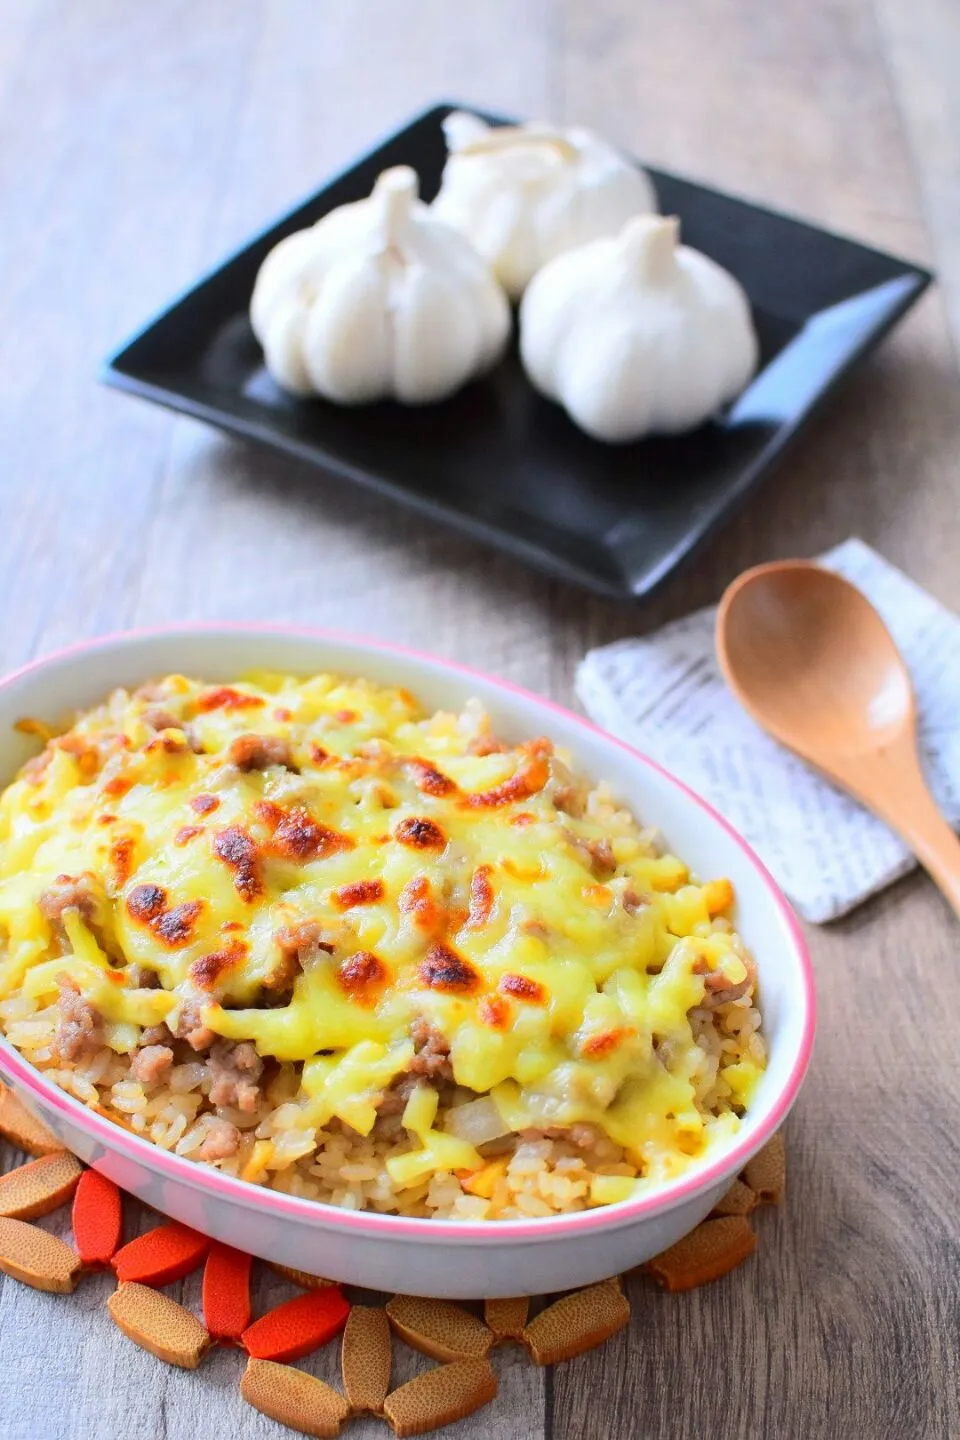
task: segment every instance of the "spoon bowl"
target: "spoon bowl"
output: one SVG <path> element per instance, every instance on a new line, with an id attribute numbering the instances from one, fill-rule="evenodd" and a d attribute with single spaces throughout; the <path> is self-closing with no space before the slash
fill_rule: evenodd
<path id="1" fill-rule="evenodd" d="M 812 562 L 792 559 L 759 566 L 738 577 L 725 592 L 718 611 L 716 637 L 718 659 L 728 685 L 744 707 L 767 732 L 854 795 L 898 832 L 932 875 L 960 916 L 960 842 L 944 821 L 927 788 L 917 756 L 915 703 L 909 672 L 877 610 L 848 580 Z"/>
<path id="2" fill-rule="evenodd" d="M 804 562 L 792 561 L 761 567 L 740 577 L 725 594 L 718 623 L 725 639 L 721 663 L 732 689 L 751 714 L 762 710 L 765 727 L 790 748 L 807 755 L 826 746 L 856 753 L 890 741 L 906 725 L 914 723 L 915 708 L 908 672 L 882 619 L 864 595 L 843 577 Z"/>

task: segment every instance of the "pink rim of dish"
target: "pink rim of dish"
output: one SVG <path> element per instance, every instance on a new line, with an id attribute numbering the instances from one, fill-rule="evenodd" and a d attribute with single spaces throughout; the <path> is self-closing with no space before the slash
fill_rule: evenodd
<path id="1" fill-rule="evenodd" d="M 284 636 L 352 646 L 413 659 L 472 678 L 545 708 L 626 752 L 634 760 L 662 776 L 711 817 L 743 853 L 769 891 L 789 931 L 801 972 L 805 1021 L 796 1059 L 775 1101 L 754 1133 L 706 1166 L 658 1188 L 653 1194 L 569 1215 L 535 1219 L 470 1222 L 386 1215 L 368 1211 L 351 1211 L 314 1200 L 301 1199 L 246 1182 L 170 1153 L 98 1114 L 45 1079 L 6 1042 L 0 1053 L 0 1065 L 20 1086 L 103 1141 L 107 1147 L 202 1192 L 207 1191 L 256 1210 L 266 1210 L 328 1228 L 445 1243 L 466 1239 L 486 1242 L 546 1240 L 590 1230 L 613 1229 L 673 1209 L 728 1176 L 734 1176 L 779 1127 L 791 1107 L 809 1065 L 816 1027 L 816 994 L 810 954 L 796 916 L 764 864 L 734 828 L 706 801 L 651 758 L 570 710 L 512 682 L 413 648 L 323 628 L 240 621 L 209 621 L 129 630 L 86 640 L 39 658 L 0 678 L 0 692 L 35 671 L 79 654 L 140 640 L 222 631 Z"/>

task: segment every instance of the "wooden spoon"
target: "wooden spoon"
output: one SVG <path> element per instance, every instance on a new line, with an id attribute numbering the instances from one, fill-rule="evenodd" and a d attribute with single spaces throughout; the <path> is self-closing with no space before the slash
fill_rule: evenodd
<path id="1" fill-rule="evenodd" d="M 908 671 L 883 621 L 865 596 L 845 579 L 809 561 L 781 561 L 749 569 L 728 587 L 719 606 L 715 636 L 719 663 L 730 688 L 750 714 L 769 733 L 859 799 L 902 836 L 960 916 L 960 841 L 945 821 L 928 790 L 917 756 L 916 707 Z"/>

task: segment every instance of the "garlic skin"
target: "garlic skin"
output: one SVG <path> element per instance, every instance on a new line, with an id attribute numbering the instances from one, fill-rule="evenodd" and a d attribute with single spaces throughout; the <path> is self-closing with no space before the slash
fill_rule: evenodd
<path id="1" fill-rule="evenodd" d="M 250 310 L 252 328 L 264 351 L 267 369 L 280 386 L 297 395 L 317 395 L 346 406 L 391 399 L 416 406 L 442 400 L 499 360 L 512 330 L 510 308 L 502 290 L 469 242 L 418 200 L 418 180 L 412 168 L 400 166 L 383 172 L 368 199 L 336 208 L 313 226 L 283 239 L 265 258 L 255 283 Z"/>
<path id="2" fill-rule="evenodd" d="M 456 111 L 443 122 L 449 153 L 438 194 L 433 204 L 434 213 L 469 237 L 514 301 L 519 298 L 535 273 L 549 260 L 590 240 L 617 233 L 630 216 L 657 210 L 655 193 L 645 173 L 596 135 L 583 128 L 561 129 L 538 123 L 512 127 L 491 127 L 474 115 Z"/>
<path id="3" fill-rule="evenodd" d="M 561 404 L 579 427 L 598 440 L 613 443 L 631 442 L 647 434 L 676 434 L 696 427 L 741 392 L 755 371 L 759 349 L 745 292 L 732 275 L 701 253 L 678 243 L 678 220 L 656 216 L 631 219 L 617 237 L 597 240 L 545 265 L 527 289 L 520 310 L 520 356 L 529 379 L 542 394 Z"/>

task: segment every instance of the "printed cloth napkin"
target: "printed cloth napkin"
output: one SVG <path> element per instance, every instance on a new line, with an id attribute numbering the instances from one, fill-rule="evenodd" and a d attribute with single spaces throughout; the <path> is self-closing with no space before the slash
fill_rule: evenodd
<path id="1" fill-rule="evenodd" d="M 913 868 L 916 860 L 887 826 L 766 735 L 745 712 L 724 684 L 714 653 L 715 609 L 709 608 L 674 622 L 647 637 L 622 641 L 587 653 L 577 672 L 577 693 L 594 722 L 654 758 L 713 804 L 754 847 L 801 915 L 820 924 L 841 916 Z M 921 759 L 934 795 L 950 824 L 960 828 L 960 620 L 859 539 L 853 537 L 821 557 L 821 563 L 848 578 L 868 596 L 882 616 L 910 670 L 918 704 Z"/>

